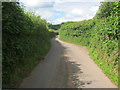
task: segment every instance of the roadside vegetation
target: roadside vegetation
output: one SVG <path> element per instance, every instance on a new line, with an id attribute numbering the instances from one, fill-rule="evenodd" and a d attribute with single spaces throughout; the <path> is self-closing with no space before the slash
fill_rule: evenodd
<path id="1" fill-rule="evenodd" d="M 114 82 L 117 86 L 119 81 L 118 78 L 118 65 L 120 58 L 118 55 L 118 43 L 120 34 L 119 27 L 118 22 L 119 24 L 120 19 L 119 15 L 120 11 L 120 2 L 116 1 L 118 2 L 102 2 L 100 7 L 99 8 L 98 12 L 96 14 L 93 19 L 80 21 L 78 22 L 67 22 L 62 25 L 61 24 L 60 33 L 60 39 L 65 41 L 68 42 L 73 43 L 79 45 L 87 46 L 88 47 L 90 56 L 91 56 L 98 65 L 99 66 L 101 67 L 103 71 L 112 81 L 113 82 Z M 119 85 L 120 87 L 120 82 Z M 120 72 L 120 69 L 119 70 Z"/>
<path id="2" fill-rule="evenodd" d="M 63 24 L 58 24 L 54 25 L 49 23 L 48 24 L 49 29 L 52 29 L 57 31 L 61 26 Z"/>
<path id="3" fill-rule="evenodd" d="M 44 57 L 48 51 L 51 45 L 50 40 L 51 38 L 55 36 L 55 33 L 53 32 L 49 32 L 49 29 L 47 25 L 46 20 L 42 19 L 41 18 L 40 16 L 36 16 L 35 14 L 31 12 L 27 12 L 22 8 L 18 2 L 3 2 L 2 5 L 2 39 L 3 37 L 2 44 L 2 84 L 3 88 L 14 88 L 19 86 L 19 85 L 22 81 L 31 71 L 39 62 L 40 60 L 44 59 Z"/>
<path id="4" fill-rule="evenodd" d="M 59 34 L 59 30 L 49 29 L 49 33 L 50 32 L 52 37 Z"/>

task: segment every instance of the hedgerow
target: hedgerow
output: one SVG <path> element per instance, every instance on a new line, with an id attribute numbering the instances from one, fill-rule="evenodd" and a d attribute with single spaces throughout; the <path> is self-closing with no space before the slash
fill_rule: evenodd
<path id="1" fill-rule="evenodd" d="M 111 80 L 117 85 L 118 85 L 118 63 L 120 59 L 118 55 L 118 42 L 120 34 L 119 29 L 118 22 L 119 24 L 120 19 L 118 14 L 120 13 L 120 2 L 116 1 L 117 2 L 102 2 L 100 7 L 99 8 L 98 12 L 96 14 L 93 19 L 80 21 L 79 22 L 65 23 L 61 26 L 60 31 L 60 39 L 65 41 L 80 45 L 87 46 L 89 50 L 90 54 L 97 64 L 103 69 L 104 73 L 106 73 Z"/>
<path id="2" fill-rule="evenodd" d="M 50 42 L 51 34 L 48 30 L 46 20 L 42 19 L 41 18 L 40 16 L 36 16 L 35 14 L 31 12 L 27 12 L 21 7 L 20 6 L 18 2 L 3 2 L 2 5 L 2 45 L 2 80 L 3 88 L 11 88 L 18 87 L 20 83 L 21 83 L 23 78 L 27 76 L 30 72 L 45 55 L 48 51 L 50 47 Z"/>

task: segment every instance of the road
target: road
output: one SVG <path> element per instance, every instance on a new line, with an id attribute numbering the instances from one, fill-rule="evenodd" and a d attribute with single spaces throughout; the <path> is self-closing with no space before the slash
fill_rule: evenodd
<path id="1" fill-rule="evenodd" d="M 32 72 L 29 77 L 25 78 L 20 86 L 20 88 L 116 88 L 116 87 L 107 77 L 102 71 L 95 63 L 90 57 L 88 54 L 88 52 L 87 48 L 80 46 L 72 44 L 65 42 L 62 41 L 57 38 L 55 38 L 51 40 L 52 44 L 52 46 L 50 50 L 43 61 L 39 63 L 39 64 Z"/>

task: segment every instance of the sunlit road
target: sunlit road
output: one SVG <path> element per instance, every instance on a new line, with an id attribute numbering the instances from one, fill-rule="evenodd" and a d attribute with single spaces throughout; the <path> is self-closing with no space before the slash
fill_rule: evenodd
<path id="1" fill-rule="evenodd" d="M 34 69 L 30 75 L 30 76 L 23 80 L 22 84 L 21 84 L 20 88 L 75 88 L 73 87 L 82 88 L 116 88 L 116 87 L 106 76 L 102 71 L 94 62 L 90 57 L 88 54 L 88 50 L 85 47 L 79 46 L 61 41 L 57 38 L 51 40 L 52 44 L 52 46 L 50 50 L 43 61 Z"/>

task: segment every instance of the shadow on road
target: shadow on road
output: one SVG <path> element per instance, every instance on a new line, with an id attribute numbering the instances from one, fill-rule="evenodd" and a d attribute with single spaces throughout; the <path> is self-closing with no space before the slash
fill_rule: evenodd
<path id="1" fill-rule="evenodd" d="M 60 61 L 60 65 L 59 63 L 60 66 L 57 66 L 60 68 L 58 72 L 59 73 L 63 74 L 64 73 L 63 77 L 67 78 L 66 81 L 66 83 L 67 87 L 71 88 L 75 88 L 80 87 L 78 88 L 82 87 L 81 88 L 85 87 L 85 85 L 88 85 L 92 83 L 92 81 L 84 81 L 81 77 L 80 79 L 80 75 L 84 73 L 81 69 L 81 64 L 79 64 L 73 61 L 77 61 L 75 60 L 70 60 L 73 58 L 71 58 L 67 55 L 66 51 L 67 49 L 67 53 L 69 51 L 68 48 L 70 47 L 65 47 L 58 42 L 60 41 L 56 41 L 59 46 L 62 47 L 62 52 Z M 64 78 L 63 80 L 65 80 Z"/>
<path id="2" fill-rule="evenodd" d="M 50 41 L 52 42 L 52 46 L 50 50 L 43 61 L 33 70 L 29 77 L 26 78 L 22 83 L 20 87 L 21 88 L 69 88 L 74 88 L 72 89 L 79 88 L 81 90 L 82 87 L 82 90 L 88 90 L 91 88 L 86 88 L 96 83 L 92 81 L 90 81 L 90 79 L 93 80 L 94 78 L 91 79 L 91 77 L 86 78 L 87 75 L 89 75 L 89 73 L 85 73 L 89 71 L 92 72 L 92 70 L 96 70 L 93 68 L 92 69 L 86 68 L 89 70 L 83 70 L 85 67 L 86 62 L 85 59 L 83 58 L 84 60 L 80 57 L 76 57 L 76 59 L 75 60 L 74 55 L 78 53 L 76 53 L 77 49 L 76 50 L 74 54 L 73 55 L 74 46 L 71 50 L 71 47 L 69 45 L 62 42 L 57 39 L 54 38 Z M 83 63 L 80 61 L 84 61 L 85 61 L 85 62 L 84 66 Z M 78 63 L 78 59 L 81 58 L 79 62 Z M 94 75 L 98 75 L 100 74 L 96 74 Z M 105 85 L 108 83 L 104 83 Z M 78 55 L 79 56 L 80 52 Z M 107 89 L 110 90 L 112 89 Z M 98 90 L 98 88 L 96 89 Z"/>

